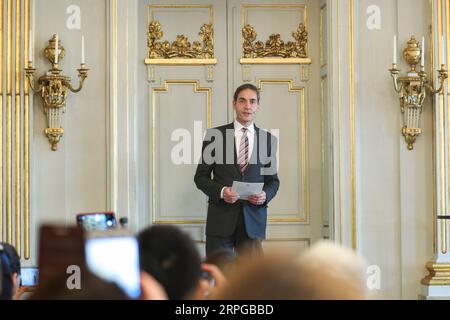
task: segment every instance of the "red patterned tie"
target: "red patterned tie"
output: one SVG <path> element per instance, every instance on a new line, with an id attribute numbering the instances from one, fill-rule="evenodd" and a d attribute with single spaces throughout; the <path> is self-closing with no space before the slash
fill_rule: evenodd
<path id="1" fill-rule="evenodd" d="M 247 133 L 248 128 L 243 128 L 241 129 L 243 133 L 240 143 L 238 161 L 239 167 L 240 165 L 240 170 L 242 174 L 244 173 L 248 166 L 248 149 L 249 143 Z"/>

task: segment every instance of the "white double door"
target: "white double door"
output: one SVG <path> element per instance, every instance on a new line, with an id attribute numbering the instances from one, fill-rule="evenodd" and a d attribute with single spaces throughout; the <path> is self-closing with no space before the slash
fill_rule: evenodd
<path id="1" fill-rule="evenodd" d="M 201 41 L 199 34 L 201 26 L 212 22 L 214 30 L 214 54 L 215 64 L 200 65 L 148 64 L 145 84 L 148 95 L 141 111 L 147 125 L 148 139 L 139 147 L 149 153 L 141 171 L 148 173 L 139 178 L 148 200 L 143 211 L 149 213 L 141 224 L 171 224 L 179 226 L 191 234 L 203 251 L 207 202 L 206 196 L 196 188 L 193 179 L 205 128 L 233 122 L 232 96 L 236 87 L 248 81 L 261 89 L 260 109 L 255 120 L 257 126 L 273 131 L 279 138 L 279 175 L 281 183 L 277 196 L 269 205 L 267 240 L 263 243 L 267 250 L 278 245 L 298 251 L 322 237 L 322 228 L 326 221 L 322 204 L 324 196 L 322 191 L 324 168 L 322 157 L 323 133 L 323 79 L 320 75 L 319 30 L 319 1 L 283 1 L 282 5 L 274 1 L 214 1 L 198 0 L 194 2 L 175 0 L 169 3 L 165 1 L 152 1 L 139 8 L 146 13 L 146 23 L 158 21 L 163 33 L 158 42 L 167 41 L 171 44 L 183 34 L 192 47 L 194 41 Z M 274 34 L 279 34 L 283 42 L 294 41 L 292 34 L 300 23 L 304 23 L 308 32 L 308 56 L 312 64 L 257 64 L 241 63 L 243 48 L 242 26 L 248 24 L 256 31 L 256 41 L 266 42 Z"/>

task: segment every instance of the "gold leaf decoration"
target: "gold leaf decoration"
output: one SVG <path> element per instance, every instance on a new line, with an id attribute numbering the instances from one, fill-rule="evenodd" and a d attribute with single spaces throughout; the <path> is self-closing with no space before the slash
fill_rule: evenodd
<path id="1" fill-rule="evenodd" d="M 175 58 L 198 59 L 209 59 L 214 58 L 213 37 L 213 28 L 212 24 L 204 24 L 201 26 L 199 34 L 201 41 L 195 41 L 191 44 L 186 36 L 178 34 L 176 40 L 171 43 L 168 41 L 159 41 L 163 36 L 164 34 L 158 21 L 154 21 L 149 24 L 147 43 L 148 47 L 148 57 L 151 59 L 171 59 Z"/>
<path id="2" fill-rule="evenodd" d="M 307 58 L 307 52 L 306 50 L 307 46 L 308 34 L 303 23 L 300 23 L 296 31 L 292 32 L 292 36 L 296 41 L 294 42 L 290 41 L 286 43 L 281 39 L 280 34 L 274 34 L 270 35 L 268 40 L 265 43 L 261 41 L 255 41 L 257 37 L 257 34 L 254 28 L 248 24 L 243 27 L 242 31 L 242 35 L 244 39 L 243 46 L 243 54 L 244 58 L 258 58 L 271 57 L 294 58 Z"/>

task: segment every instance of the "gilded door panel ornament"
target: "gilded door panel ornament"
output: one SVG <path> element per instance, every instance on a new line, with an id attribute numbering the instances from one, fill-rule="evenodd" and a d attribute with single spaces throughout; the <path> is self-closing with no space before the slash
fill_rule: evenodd
<path id="1" fill-rule="evenodd" d="M 292 32 L 292 35 L 296 42 L 289 41 L 285 43 L 281 38 L 279 34 L 271 34 L 266 42 L 258 41 L 255 42 L 257 34 L 254 28 L 248 24 L 243 27 L 242 34 L 244 40 L 243 45 L 243 58 L 250 58 L 278 57 L 285 58 L 307 58 L 307 52 L 306 50 L 307 46 L 308 34 L 303 23 L 300 23 L 296 31 Z"/>
<path id="2" fill-rule="evenodd" d="M 242 56 L 240 60 L 240 64 L 311 64 L 311 60 L 308 56 L 308 41 L 307 6 L 304 4 L 248 4 L 242 4 Z M 266 41 L 257 40 L 257 32 L 254 26 L 249 21 L 248 15 L 250 11 L 254 14 L 264 13 L 265 16 L 252 15 L 255 21 L 261 21 L 261 19 L 265 19 L 269 16 L 277 20 L 277 13 L 283 12 L 292 14 L 293 21 L 300 21 L 296 30 L 292 31 L 292 36 L 295 41 L 285 41 L 290 39 L 282 39 L 279 33 L 270 34 Z M 283 30 L 291 30 L 296 27 L 283 24 Z M 262 26 L 258 24 L 258 29 Z M 283 19 L 281 15 L 279 19 Z"/>
<path id="3" fill-rule="evenodd" d="M 212 23 L 202 25 L 198 34 L 200 37 L 201 41 L 195 41 L 191 43 L 185 35 L 177 35 L 176 40 L 171 43 L 168 41 L 160 41 L 164 34 L 159 21 L 152 21 L 149 25 L 147 40 L 148 50 L 148 57 L 145 61 L 146 64 L 214 64 L 217 62 L 214 58 L 213 31 L 214 32 Z"/>

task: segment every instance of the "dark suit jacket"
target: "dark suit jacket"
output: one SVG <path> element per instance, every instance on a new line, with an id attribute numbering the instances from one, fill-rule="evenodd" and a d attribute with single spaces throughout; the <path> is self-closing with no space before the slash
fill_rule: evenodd
<path id="1" fill-rule="evenodd" d="M 243 211 L 247 233 L 250 238 L 264 239 L 266 231 L 267 211 L 267 205 L 276 194 L 279 187 L 279 180 L 277 174 L 276 154 L 277 146 L 277 141 L 275 137 L 266 131 L 255 127 L 255 137 L 248 167 L 242 176 L 237 161 L 234 132 L 234 123 L 207 130 L 203 144 L 202 155 L 194 179 L 196 186 L 209 197 L 209 201 L 207 217 L 206 234 L 213 236 L 230 236 L 234 231 L 241 207 Z M 234 180 L 245 182 L 264 182 L 263 189 L 266 193 L 266 202 L 261 205 L 253 205 L 249 201 L 239 200 L 233 204 L 226 203 L 220 196 L 222 188 L 226 186 L 231 186 Z"/>

